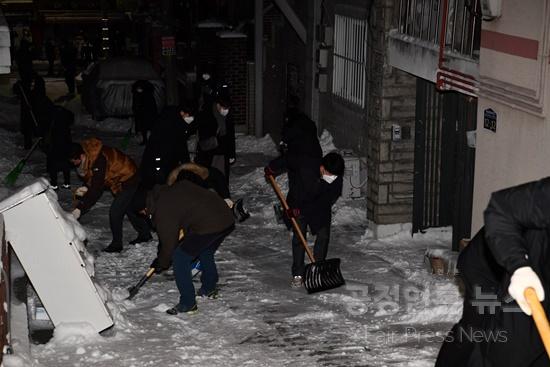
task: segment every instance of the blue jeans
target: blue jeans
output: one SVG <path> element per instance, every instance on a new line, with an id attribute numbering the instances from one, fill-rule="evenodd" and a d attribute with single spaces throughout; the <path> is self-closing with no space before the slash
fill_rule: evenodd
<path id="1" fill-rule="evenodd" d="M 195 304 L 195 289 L 193 284 L 191 272 L 192 270 L 192 262 L 197 258 L 200 262 L 202 271 L 200 280 L 202 284 L 201 287 L 206 295 L 215 290 L 218 280 L 218 273 L 214 258 L 214 254 L 219 246 L 232 229 L 218 234 L 206 235 L 196 235 L 190 234 L 185 236 L 187 241 L 200 242 L 209 245 L 196 257 L 192 256 L 183 250 L 182 246 L 178 246 L 173 253 L 172 258 L 174 272 L 176 284 L 180 293 L 180 298 L 178 307 L 179 311 L 184 311 L 192 308 Z"/>

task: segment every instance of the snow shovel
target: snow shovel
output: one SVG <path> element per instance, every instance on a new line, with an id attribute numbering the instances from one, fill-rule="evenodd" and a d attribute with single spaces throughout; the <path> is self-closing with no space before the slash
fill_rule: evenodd
<path id="1" fill-rule="evenodd" d="M 524 293 L 527 301 L 532 311 L 532 316 L 534 320 L 536 326 L 544 345 L 546 352 L 550 358 L 550 326 L 547 317 L 543 308 L 533 288 L 527 288 Z"/>
<path id="2" fill-rule="evenodd" d="M 306 241 L 295 218 L 290 218 L 293 228 L 306 252 L 311 262 L 305 266 L 304 285 L 309 294 L 339 287 L 346 284 L 340 270 L 340 259 L 337 258 L 319 261 L 315 261 L 314 255 L 308 246 Z M 269 174 L 268 178 L 273 188 L 285 211 L 290 209 L 282 193 L 273 176 Z"/>
<path id="3" fill-rule="evenodd" d="M 12 169 L 6 177 L 5 176 L 4 183 L 8 186 L 13 186 L 17 180 L 21 173 L 27 161 L 30 157 L 41 141 L 43 137 L 39 137 L 35 143 L 33 144 L 31 148 L 23 159 L 19 161 L 17 165 Z"/>
<path id="4" fill-rule="evenodd" d="M 151 278 L 154 273 L 155 269 L 151 267 L 140 279 L 136 284 L 128 289 L 129 295 L 126 299 L 130 300 L 138 293 L 140 288 Z M 197 274 L 202 270 L 200 261 L 197 260 L 192 263 L 192 278 L 194 279 Z"/>
<path id="5" fill-rule="evenodd" d="M 155 268 L 151 267 L 142 277 L 137 283 L 137 284 L 132 287 L 128 289 L 130 295 L 126 298 L 129 300 L 133 298 L 139 291 L 139 290 L 147 281 L 150 277 L 154 274 Z"/>

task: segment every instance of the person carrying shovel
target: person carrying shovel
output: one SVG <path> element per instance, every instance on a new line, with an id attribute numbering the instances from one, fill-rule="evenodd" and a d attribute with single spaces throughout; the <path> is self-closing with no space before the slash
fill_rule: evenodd
<path id="1" fill-rule="evenodd" d="M 314 257 L 317 261 L 324 261 L 327 255 L 330 238 L 331 214 L 332 206 L 341 195 L 343 183 L 343 175 L 345 167 L 344 160 L 340 154 L 332 152 L 321 159 L 313 155 L 300 153 L 289 152 L 271 161 L 264 169 L 267 180 L 286 171 L 288 175 L 289 185 L 289 191 L 287 197 L 289 207 L 285 212 L 287 221 L 295 220 L 305 239 L 307 226 L 315 236 Z M 293 262 L 291 270 L 292 274 L 291 287 L 298 288 L 303 285 L 305 267 L 304 265 L 305 249 L 295 228 L 292 242 Z"/>
<path id="2" fill-rule="evenodd" d="M 444 343 L 439 354 L 436 367 L 471 366 L 539 367 L 550 366 L 548 342 L 540 328 L 540 313 L 526 294 L 533 290 L 547 315 L 550 308 L 548 296 L 550 292 L 550 177 L 494 192 L 484 213 L 484 232 L 478 233 L 459 257 L 458 265 L 467 289 L 463 319 L 455 327 L 455 334 L 449 342 Z M 456 343 L 457 336 L 462 337 Z M 537 321 L 537 329 L 533 321 Z"/>

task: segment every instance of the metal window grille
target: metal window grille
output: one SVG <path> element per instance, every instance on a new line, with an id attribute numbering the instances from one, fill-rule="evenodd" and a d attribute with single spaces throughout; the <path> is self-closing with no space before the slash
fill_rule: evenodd
<path id="1" fill-rule="evenodd" d="M 443 14 L 443 0 L 399 0 L 399 8 L 398 28 L 400 33 L 421 39 L 437 45 L 440 37 L 442 19 L 446 16 L 446 41 L 445 48 L 449 51 L 453 51 L 477 60 L 479 56 L 481 25 L 481 9 L 479 0 L 448 0 L 447 14 Z"/>
<path id="2" fill-rule="evenodd" d="M 333 67 L 332 93 L 337 96 L 349 102 L 357 105 L 361 107 L 365 107 L 366 82 L 367 40 L 367 24 L 366 20 L 340 15 L 336 14 L 335 20 Z"/>

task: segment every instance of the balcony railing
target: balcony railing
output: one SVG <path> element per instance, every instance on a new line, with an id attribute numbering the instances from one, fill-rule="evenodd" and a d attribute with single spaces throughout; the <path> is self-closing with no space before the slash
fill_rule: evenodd
<path id="1" fill-rule="evenodd" d="M 444 0 L 399 0 L 399 12 L 398 29 L 400 33 L 410 36 L 435 44 L 439 46 L 442 26 L 445 27 L 445 51 L 452 51 L 475 60 L 479 58 L 481 22 L 480 0 L 448 0 L 446 14 L 444 14 Z"/>

